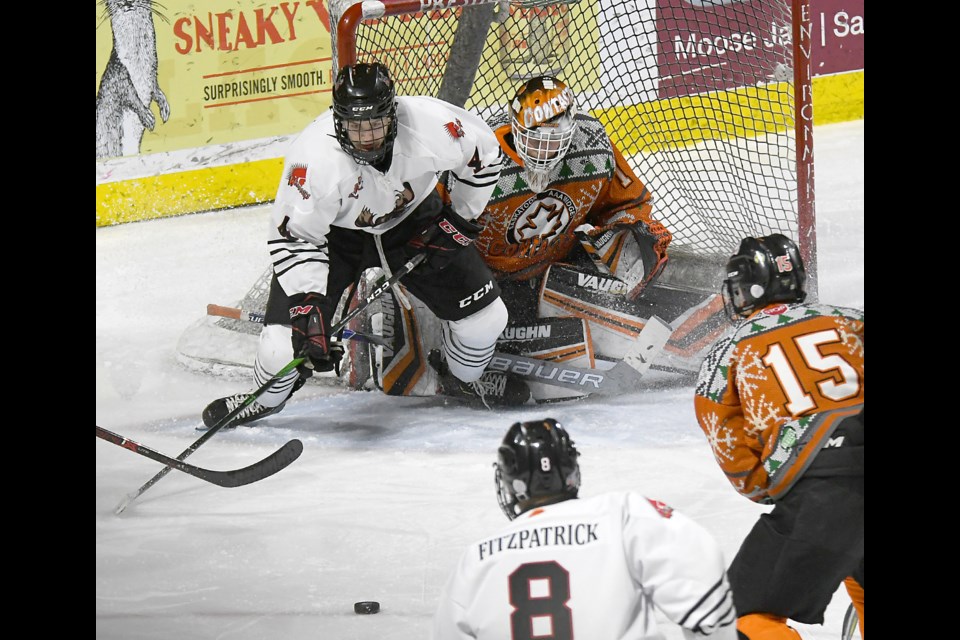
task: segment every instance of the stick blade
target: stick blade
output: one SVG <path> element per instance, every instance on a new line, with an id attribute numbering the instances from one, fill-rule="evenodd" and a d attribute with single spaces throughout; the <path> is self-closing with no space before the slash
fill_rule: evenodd
<path id="1" fill-rule="evenodd" d="M 137 494 L 131 493 L 127 493 L 124 497 L 118 504 L 114 509 L 114 514 L 119 515 L 127 508 Z"/>
<path id="2" fill-rule="evenodd" d="M 299 458 L 303 450 L 303 443 L 298 439 L 294 439 L 287 442 L 280 448 L 267 457 L 244 468 L 225 472 L 216 472 L 208 475 L 207 479 L 223 487 L 233 488 L 253 483 L 271 476 L 277 473 Z"/>

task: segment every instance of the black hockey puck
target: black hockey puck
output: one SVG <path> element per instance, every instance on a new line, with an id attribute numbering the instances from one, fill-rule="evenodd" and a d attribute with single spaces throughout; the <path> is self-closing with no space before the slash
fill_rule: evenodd
<path id="1" fill-rule="evenodd" d="M 380 608 L 379 602 L 373 601 L 363 601 L 354 603 L 354 611 L 358 614 L 375 614 L 379 612 Z"/>

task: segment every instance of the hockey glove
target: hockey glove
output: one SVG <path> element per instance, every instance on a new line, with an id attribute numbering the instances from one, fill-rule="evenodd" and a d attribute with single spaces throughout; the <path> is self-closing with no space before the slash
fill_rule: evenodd
<path id="1" fill-rule="evenodd" d="M 449 266 L 459 252 L 473 244 L 481 231 L 482 227 L 461 217 L 452 207 L 445 206 L 441 213 L 424 225 L 405 245 L 405 253 L 408 259 L 421 252 L 427 256 L 419 269 L 422 272 L 439 272 Z"/>
<path id="2" fill-rule="evenodd" d="M 314 372 L 323 372 L 335 370 L 339 376 L 339 365 L 344 352 L 340 344 L 331 344 L 328 332 L 328 321 L 324 318 L 332 316 L 333 306 L 325 295 L 311 292 L 291 297 L 290 317 L 292 328 L 292 344 L 295 357 L 304 357 L 308 359 L 299 367 L 302 376 L 306 378 Z"/>
<path id="3" fill-rule="evenodd" d="M 667 248 L 673 236 L 661 223 L 654 221 L 638 221 L 631 223 L 609 225 L 599 228 L 586 224 L 578 226 L 575 231 L 585 251 L 601 270 L 605 270 L 601 263 L 606 262 L 609 271 L 609 263 L 613 262 L 621 264 L 615 275 L 626 283 L 627 289 L 627 299 L 634 300 L 661 274 L 668 261 Z M 620 232 L 627 232 L 633 239 L 635 249 L 624 249 L 629 243 L 623 243 L 605 262 L 600 256 L 606 253 Z M 632 260 L 628 261 L 626 254 L 630 253 Z"/>

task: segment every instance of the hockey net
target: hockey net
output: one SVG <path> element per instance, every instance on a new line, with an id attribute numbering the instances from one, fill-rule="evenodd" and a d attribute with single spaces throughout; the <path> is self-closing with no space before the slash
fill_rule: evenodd
<path id="1" fill-rule="evenodd" d="M 815 271 L 810 88 L 808 4 L 791 0 L 565 0 L 561 2 L 458 0 L 387 0 L 363 3 L 331 1 L 331 17 L 339 26 L 335 33 L 336 65 L 375 60 L 387 64 L 396 79 L 399 94 L 436 96 L 475 111 L 486 119 L 503 110 L 522 80 L 540 74 L 556 75 L 575 91 L 579 107 L 597 117 L 654 195 L 654 215 L 674 233 L 672 249 L 707 256 L 729 257 L 744 236 L 780 232 L 798 240 L 811 271 Z"/>
<path id="2" fill-rule="evenodd" d="M 486 119 L 503 110 L 521 81 L 537 74 L 553 74 L 565 81 L 576 93 L 579 108 L 597 116 L 638 175 L 653 192 L 654 216 L 672 231 L 671 262 L 661 279 L 673 283 L 717 290 L 721 266 L 745 236 L 781 232 L 798 241 L 807 266 L 810 296 L 816 297 L 816 242 L 813 197 L 813 161 L 808 0 L 561 0 L 383 0 L 379 2 L 329 0 L 335 69 L 357 61 L 379 61 L 390 67 L 400 94 L 435 96 L 477 112 Z M 269 269 L 239 304 L 246 312 L 265 309 L 270 274 Z M 219 319 L 218 326 L 237 332 L 257 334 L 260 326 L 240 320 Z"/>

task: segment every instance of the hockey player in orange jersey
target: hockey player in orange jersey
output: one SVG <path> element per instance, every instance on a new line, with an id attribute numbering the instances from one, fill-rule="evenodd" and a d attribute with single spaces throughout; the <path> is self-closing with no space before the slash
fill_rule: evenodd
<path id="1" fill-rule="evenodd" d="M 652 194 L 631 169 L 598 120 L 577 110 L 574 92 L 557 78 L 539 75 L 520 86 L 506 111 L 490 121 L 506 157 L 499 182 L 479 221 L 485 225 L 476 244 L 499 281 L 528 281 L 543 274 L 554 262 L 572 262 L 584 258 L 575 230 L 581 229 L 601 247 L 609 247 L 608 266 L 615 273 L 618 267 L 632 267 L 629 296 L 636 297 L 665 267 L 671 233 L 652 217 Z M 631 264 L 617 264 L 628 238 L 636 247 Z"/>
<path id="2" fill-rule="evenodd" d="M 509 326 L 498 343 L 498 351 L 589 369 L 607 369 L 628 354 L 643 353 L 648 363 L 658 356 L 672 328 L 666 324 L 709 297 L 719 317 L 720 301 L 712 292 L 701 293 L 697 301 L 672 299 L 669 309 L 661 304 L 664 295 L 650 295 L 654 283 L 667 266 L 671 232 L 654 217 L 653 196 L 625 159 L 599 120 L 578 108 L 575 93 L 560 78 L 539 75 L 521 84 L 503 112 L 489 120 L 505 156 L 498 184 L 478 221 L 483 227 L 476 245 L 497 279 L 510 314 Z M 579 397 L 583 394 L 528 379 L 534 400 L 543 401 Z M 655 313 L 666 319 L 663 323 L 648 322 Z M 651 339 L 654 329 L 660 329 L 660 337 Z M 699 348 L 706 349 L 710 341 L 704 340 Z"/>
<path id="3" fill-rule="evenodd" d="M 714 345 L 702 364 L 694 399 L 696 415 L 721 468 L 737 492 L 756 502 L 775 505 L 771 511 L 762 515 L 742 544 L 728 571 L 739 617 L 738 630 L 750 640 L 796 639 L 801 637 L 786 620 L 822 625 L 824 610 L 843 581 L 858 613 L 861 637 L 864 629 L 864 313 L 857 309 L 805 303 L 805 270 L 796 243 L 779 233 L 763 237 L 746 237 L 729 261 L 721 295 L 736 329 Z"/>

